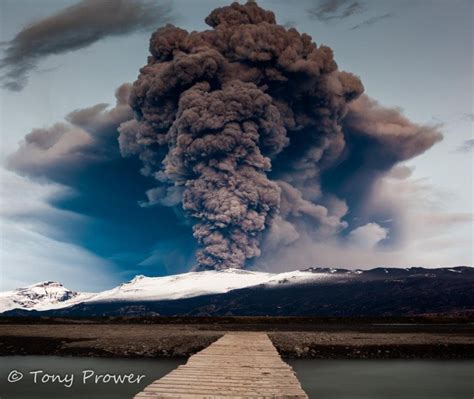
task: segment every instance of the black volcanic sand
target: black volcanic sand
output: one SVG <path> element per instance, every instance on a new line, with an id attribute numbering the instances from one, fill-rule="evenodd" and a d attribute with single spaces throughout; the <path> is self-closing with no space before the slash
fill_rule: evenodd
<path id="1" fill-rule="evenodd" d="M 200 318 L 113 319 L 78 320 L 52 319 L 12 319 L 0 318 L 0 355 L 47 355 L 113 357 L 184 357 L 189 356 L 204 348 L 229 331 L 262 331 L 267 333 L 282 356 L 292 358 L 343 359 L 474 359 L 474 323 L 469 320 L 439 320 L 435 319 L 369 320 L 364 321 L 332 319 L 328 320 L 305 318 Z"/>

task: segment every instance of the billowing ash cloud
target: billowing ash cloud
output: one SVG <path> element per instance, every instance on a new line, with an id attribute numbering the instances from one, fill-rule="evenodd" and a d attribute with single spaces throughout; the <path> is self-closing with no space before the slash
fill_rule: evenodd
<path id="1" fill-rule="evenodd" d="M 377 213 L 375 209 L 367 210 L 366 205 L 375 183 L 395 165 L 423 153 L 443 138 L 438 126 L 420 125 L 412 122 L 402 115 L 401 110 L 397 108 L 387 108 L 380 105 L 374 100 L 364 95 L 351 103 L 347 114 L 342 122 L 342 128 L 344 132 L 345 147 L 338 162 L 324 171 L 321 181 L 324 190 L 348 201 L 351 212 L 358 217 L 367 216 L 369 211 L 373 216 Z M 382 212 L 385 218 L 392 218 L 391 213 L 389 209 Z"/>
<path id="2" fill-rule="evenodd" d="M 235 4 L 214 10 L 205 20 L 214 30 L 190 33 L 169 25 L 154 33 L 150 42 L 151 57 L 132 88 L 131 104 L 137 119 L 121 126 L 120 144 L 124 154 L 138 153 L 145 163 L 144 172 L 155 175 L 160 182 L 183 188 L 183 207 L 194 220 L 193 234 L 201 246 L 197 256 L 199 266 L 209 268 L 243 267 L 246 260 L 260 255 L 259 243 L 262 233 L 280 211 L 280 200 L 292 196 L 298 198 L 285 213 L 292 216 L 305 215 L 320 223 L 341 224 L 332 220 L 325 207 L 312 204 L 303 198 L 297 189 L 317 176 L 319 165 L 331 163 L 345 146 L 339 122 L 347 111 L 347 103 L 362 93 L 362 85 L 358 78 L 348 73 L 338 71 L 330 48 L 314 44 L 309 36 L 276 24 L 273 13 L 259 8 L 255 2 L 244 5 Z M 287 181 L 281 183 L 270 178 L 270 171 L 276 178 Z"/>
<path id="3" fill-rule="evenodd" d="M 26 85 L 28 73 L 35 68 L 39 61 L 47 56 L 60 54 L 86 47 L 106 37 L 123 35 L 138 31 L 145 30 L 170 20 L 170 3 L 158 3 L 147 0 L 82 0 L 76 4 L 61 11 L 56 14 L 28 25 L 23 29 L 10 41 L 6 43 L 5 56 L 0 62 L 0 68 L 4 70 L 2 74 L 3 87 L 16 91 L 20 90 Z"/>
<path id="4" fill-rule="evenodd" d="M 114 145 L 117 141 L 117 129 L 120 124 L 132 117 L 133 113 L 128 103 L 131 85 L 126 82 L 115 91 L 116 105 L 112 109 L 108 110 L 108 104 L 101 103 L 90 107 L 73 111 L 66 116 L 66 122 L 59 122 L 50 127 L 33 129 L 30 133 L 26 135 L 18 150 L 8 158 L 7 166 L 11 169 L 29 176 L 47 176 L 53 180 L 63 182 L 58 176 L 66 174 L 72 169 L 78 167 L 84 167 L 89 164 L 120 157 L 118 147 Z"/>
<path id="5" fill-rule="evenodd" d="M 162 242 L 171 254 L 181 253 L 187 260 L 194 250 L 189 225 L 193 224 L 193 233 L 199 247 L 196 254 L 199 268 L 242 268 L 257 259 L 265 265 L 281 266 L 291 256 L 307 251 L 315 264 L 314 252 L 330 240 L 336 252 L 345 247 L 358 250 L 364 243 L 364 254 L 380 245 L 390 245 L 403 231 L 404 218 L 396 200 L 377 201 L 381 181 L 394 170 L 403 171 L 397 164 L 421 154 L 442 138 L 438 126 L 418 125 L 404 117 L 400 109 L 383 107 L 365 95 L 359 77 L 339 70 L 329 47 L 316 45 L 308 35 L 276 24 L 274 14 L 250 2 L 216 9 L 205 20 L 213 28 L 202 32 L 191 32 L 169 25 L 157 30 L 150 39 L 150 56 L 133 86 L 123 85 L 117 92 L 117 106 L 109 110 L 102 104 L 69 113 L 67 122 L 31 132 L 9 161 L 10 168 L 33 177 L 45 177 L 81 192 L 80 198 L 65 200 L 53 205 L 104 221 L 107 226 L 99 230 L 108 248 L 97 248 L 97 241 L 88 237 L 90 249 L 101 255 L 149 266 L 163 257 Z M 181 220 L 183 208 L 187 219 Z M 173 254 L 172 263 L 179 261 Z"/>
<path id="6" fill-rule="evenodd" d="M 338 70 L 330 48 L 316 45 L 309 36 L 276 24 L 273 13 L 262 9 L 254 1 L 216 9 L 205 20 L 212 30 L 191 33 L 170 25 L 156 31 L 149 42 L 151 55 L 133 86 L 130 102 L 137 118 L 120 126 L 120 142 L 123 155 L 137 154 L 144 163 L 142 173 L 156 177 L 159 187 L 148 192 L 149 204 L 174 204 L 181 196 L 183 207 L 194 222 L 193 230 L 200 247 L 196 257 L 201 268 L 242 268 L 247 260 L 259 256 L 261 239 L 271 246 L 296 242 L 303 232 L 316 237 L 337 234 L 349 226 L 344 220 L 352 201 L 361 200 L 373 181 L 396 163 L 421 153 L 441 138 L 436 129 L 412 124 L 396 110 L 382 108 L 367 97 L 360 97 L 364 87 L 356 76 Z M 353 180 L 364 183 L 354 195 L 346 190 Z"/>

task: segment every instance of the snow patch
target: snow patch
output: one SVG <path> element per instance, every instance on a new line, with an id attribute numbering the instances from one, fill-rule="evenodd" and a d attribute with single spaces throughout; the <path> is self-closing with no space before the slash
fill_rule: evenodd
<path id="1" fill-rule="evenodd" d="M 60 283 L 52 281 L 45 281 L 11 291 L 4 292 L 0 292 L 0 312 L 2 312 L 13 309 L 38 310 L 43 310 L 56 309 L 82 302 L 94 294 L 86 293 L 80 293 L 72 291 L 66 288 Z"/>

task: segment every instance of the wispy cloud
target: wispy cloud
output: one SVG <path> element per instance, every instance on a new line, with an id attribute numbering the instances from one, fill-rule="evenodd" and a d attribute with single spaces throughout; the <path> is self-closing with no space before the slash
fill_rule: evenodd
<path id="1" fill-rule="evenodd" d="M 35 22 L 22 29 L 13 39 L 5 43 L 4 56 L 0 61 L 2 86 L 7 89 L 19 92 L 26 85 L 29 73 L 37 68 L 38 63 L 48 56 L 61 54 L 86 47 L 106 37 L 123 35 L 139 31 L 146 30 L 169 21 L 172 19 L 170 2 L 143 0 L 82 0 L 76 4 L 48 17 Z"/>
<path id="2" fill-rule="evenodd" d="M 474 113 L 466 113 L 462 114 L 462 119 L 469 121 L 474 122 Z"/>
<path id="3" fill-rule="evenodd" d="M 322 0 L 316 5 L 308 9 L 307 11 L 310 17 L 324 22 L 328 22 L 332 20 L 342 20 L 351 16 L 365 11 L 366 7 L 364 2 L 349 0 Z"/>
<path id="4" fill-rule="evenodd" d="M 374 25 L 385 19 L 393 18 L 393 14 L 389 13 L 384 14 L 371 17 L 357 24 L 350 28 L 350 30 L 354 30 L 359 29 L 363 27 L 369 27 Z"/>
<path id="5" fill-rule="evenodd" d="M 456 152 L 464 153 L 468 153 L 474 150 L 474 139 L 467 139 L 469 140 L 465 140 L 457 149 Z"/>

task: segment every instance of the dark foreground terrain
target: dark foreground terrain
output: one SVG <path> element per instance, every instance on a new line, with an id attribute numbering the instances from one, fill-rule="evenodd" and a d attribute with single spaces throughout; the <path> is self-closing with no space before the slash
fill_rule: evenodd
<path id="1" fill-rule="evenodd" d="M 354 359 L 379 358 L 406 359 L 410 358 L 427 359 L 474 359 L 474 323 L 471 315 L 457 318 L 420 317 L 414 318 L 386 319 L 274 318 L 265 317 L 259 318 L 174 318 L 98 319 L 0 318 L 0 355 L 43 355 L 121 357 L 181 357 L 188 356 L 206 347 L 228 331 L 266 331 L 279 352 L 286 358 Z"/>

